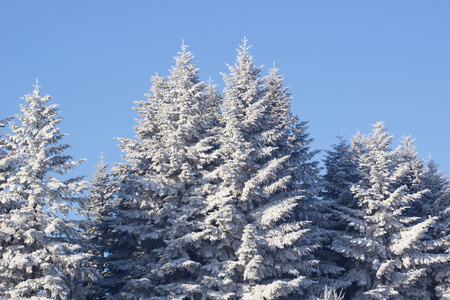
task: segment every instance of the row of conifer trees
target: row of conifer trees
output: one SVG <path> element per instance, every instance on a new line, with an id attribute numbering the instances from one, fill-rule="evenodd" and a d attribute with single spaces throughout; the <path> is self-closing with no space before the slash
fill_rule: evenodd
<path id="1" fill-rule="evenodd" d="M 83 162 L 63 153 L 70 147 L 61 141 L 65 135 L 58 128 L 61 118 L 56 104 L 49 104 L 50 96 L 41 96 L 37 83 L 32 94 L 26 95 L 19 115 L 0 122 L 3 133 L 0 137 L 0 297 L 14 299 L 355 299 L 450 299 L 450 184 L 432 160 L 426 162 L 418 156 L 410 138 L 404 138 L 399 147 L 393 149 L 392 140 L 383 123 L 376 123 L 370 135 L 356 134 L 349 144 L 341 139 L 324 156 L 322 172 L 316 159 L 317 151 L 311 150 L 307 126 L 290 112 L 291 96 L 283 85 L 283 79 L 273 67 L 265 77 L 261 75 L 262 67 L 256 67 L 245 40 L 238 51 L 237 61 L 224 76 L 225 90 L 220 94 L 215 86 L 201 81 L 191 52 L 183 45 L 167 78 L 154 76 L 150 93 L 145 101 L 136 102 L 139 118 L 134 139 L 119 139 L 124 161 L 110 167 L 102 160 L 90 181 L 62 176 Z M 74 220 L 66 217 L 71 210 L 85 217 Z"/>

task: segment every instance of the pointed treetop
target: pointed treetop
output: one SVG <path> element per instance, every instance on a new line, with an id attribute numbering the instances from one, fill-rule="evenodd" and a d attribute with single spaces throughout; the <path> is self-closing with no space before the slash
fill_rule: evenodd
<path id="1" fill-rule="evenodd" d="M 103 153 L 103 151 L 101 151 L 101 154 L 99 158 L 100 158 L 102 165 L 104 163 L 104 159 L 106 158 Z"/>
<path id="2" fill-rule="evenodd" d="M 36 78 L 36 84 L 32 86 L 36 87 L 35 88 L 33 92 L 33 93 L 35 96 L 39 96 L 40 94 L 40 92 L 39 88 L 43 86 L 39 86 L 38 82 L 38 78 Z"/>
<path id="3" fill-rule="evenodd" d="M 241 55 L 241 53 L 243 54 L 247 54 L 249 49 L 251 48 L 251 44 L 250 46 L 247 46 L 248 39 L 244 36 L 243 41 L 242 39 L 243 44 L 238 47 L 240 47 L 242 51 L 237 50 Z"/>
<path id="4" fill-rule="evenodd" d="M 431 152 L 428 157 L 428 162 L 427 160 L 426 164 L 428 171 L 433 171 L 437 173 L 438 171 L 439 173 L 439 167 L 434 160 L 431 155 Z"/>
<path id="5" fill-rule="evenodd" d="M 242 41 L 243 41 L 243 47 L 247 47 L 246 46 L 248 40 L 245 35 Z"/>
<path id="6" fill-rule="evenodd" d="M 182 39 L 182 44 L 180 45 L 183 53 L 185 53 L 187 48 L 190 46 L 186 45 L 185 44 L 184 39 Z"/>
<path id="7" fill-rule="evenodd" d="M 245 36 L 243 40 L 241 41 L 244 43 L 239 45 L 239 49 L 236 49 L 238 53 L 237 58 L 237 60 L 234 66 L 234 67 L 230 65 L 226 64 L 232 73 L 237 70 L 242 68 L 248 71 L 254 75 L 257 76 L 262 69 L 263 65 L 259 67 L 255 68 L 255 64 L 252 56 L 249 51 L 252 45 L 248 46 L 247 43 L 248 40 Z"/>
<path id="8" fill-rule="evenodd" d="M 412 149 L 414 151 L 416 148 L 413 144 L 415 140 L 415 139 L 410 136 L 402 136 L 402 140 L 401 141 L 403 145 L 404 148 L 408 149 Z"/>
<path id="9" fill-rule="evenodd" d="M 383 121 L 379 121 L 374 124 L 372 124 L 372 127 L 374 127 L 373 131 L 375 132 L 376 131 L 382 132 L 386 131 L 386 127 L 384 122 Z"/>
<path id="10" fill-rule="evenodd" d="M 271 76 L 273 78 L 281 78 L 284 76 L 279 75 L 278 71 L 280 70 L 276 67 L 276 65 L 274 61 L 273 64 L 272 68 L 270 68 L 269 72 L 269 76 Z"/>

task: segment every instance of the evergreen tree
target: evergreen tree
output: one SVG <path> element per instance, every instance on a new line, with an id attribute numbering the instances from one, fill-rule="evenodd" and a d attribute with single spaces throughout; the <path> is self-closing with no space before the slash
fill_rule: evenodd
<path id="1" fill-rule="evenodd" d="M 208 153 L 212 151 L 211 147 L 210 132 L 217 123 L 220 99 L 213 86 L 208 86 L 198 78 L 198 70 L 193 62 L 193 56 L 183 44 L 181 51 L 175 59 L 176 63 L 167 79 L 158 76 L 152 77 L 153 85 L 147 101 L 138 102 L 137 110 L 141 117 L 136 128 L 137 140 L 121 139 L 121 147 L 125 154 L 126 163 L 120 164 L 114 169 L 118 182 L 118 204 L 114 212 L 113 244 L 108 257 L 112 283 L 108 291 L 113 299 L 131 298 L 182 299 L 186 297 L 190 299 L 201 292 L 196 279 L 200 264 L 197 253 L 199 245 L 195 232 L 199 230 L 198 222 L 204 205 L 200 191 L 203 179 L 203 168 L 211 164 Z"/>
<path id="2" fill-rule="evenodd" d="M 427 167 L 422 182 L 423 185 L 428 191 L 423 199 L 422 216 L 431 215 L 437 218 L 436 224 L 432 230 L 428 235 L 428 239 L 425 244 L 428 253 L 436 254 L 442 256 L 442 260 L 435 267 L 430 276 L 434 280 L 428 285 L 435 288 L 436 296 L 440 299 L 450 299 L 450 185 L 446 176 L 438 171 L 438 167 L 432 159 L 427 163 Z"/>
<path id="3" fill-rule="evenodd" d="M 436 218 L 428 218 L 422 221 L 404 214 L 410 205 L 422 198 L 426 191 L 411 187 L 419 180 L 420 164 L 417 164 L 416 155 L 407 138 L 397 150 L 391 151 L 392 136 L 387 133 L 383 123 L 376 123 L 373 133 L 368 136 L 357 135 L 353 141 L 353 149 L 358 160 L 358 165 L 361 178 L 358 184 L 353 187 L 352 191 L 358 202 L 358 209 L 347 209 L 340 212 L 340 216 L 347 221 L 348 228 L 347 234 L 334 241 L 333 246 L 334 250 L 354 260 L 354 265 L 347 276 L 352 278 L 362 288 L 354 295 L 355 299 L 369 298 L 376 299 L 404 299 L 408 297 L 416 299 L 431 299 L 423 280 L 429 268 L 440 260 L 440 256 L 424 255 L 422 245 L 425 234 L 435 223 Z"/>
<path id="4" fill-rule="evenodd" d="M 349 145 L 341 138 L 339 138 L 339 143 L 332 146 L 332 150 L 326 151 L 326 155 L 324 162 L 326 173 L 324 174 L 322 183 L 323 189 L 321 196 L 325 199 L 331 201 L 335 204 L 345 207 L 353 208 L 356 206 L 356 202 L 350 188 L 360 180 L 360 176 L 357 169 L 357 165 Z"/>
<path id="5" fill-rule="evenodd" d="M 266 78 L 260 79 L 261 68 L 256 67 L 245 41 L 238 51 L 237 64 L 229 66 L 230 74 L 224 76 L 226 85 L 221 128 L 219 135 L 219 148 L 214 170 L 208 174 L 207 214 L 203 228 L 204 245 L 201 249 L 201 254 L 205 259 L 202 282 L 207 299 L 275 299 L 303 295 L 306 288 L 312 284 L 310 277 L 317 263 L 311 253 L 320 244 L 315 240 L 309 220 L 299 221 L 296 215 L 296 206 L 307 211 L 311 195 L 316 192 L 317 163 L 311 160 L 314 154 L 308 147 L 310 140 L 306 131 L 306 125 L 290 114 L 290 97 L 282 83 L 282 78 L 274 68 Z"/>
<path id="6" fill-rule="evenodd" d="M 85 231 L 93 248 L 93 253 L 92 264 L 103 277 L 109 277 L 110 275 L 106 266 L 107 257 L 109 252 L 109 245 L 108 240 L 111 236 L 110 235 L 111 228 L 113 224 L 113 217 L 112 213 L 115 202 L 114 194 L 115 190 L 115 180 L 112 173 L 107 172 L 108 164 L 104 162 L 104 158 L 102 153 L 101 159 L 96 167 L 96 171 L 93 175 L 93 180 L 90 181 L 89 192 L 87 200 L 83 205 L 86 217 L 85 227 Z M 94 299 L 101 299 L 104 292 L 104 286 L 109 285 L 102 280 L 97 280 L 93 282 L 88 283 L 91 292 L 90 297 Z"/>
<path id="7" fill-rule="evenodd" d="M 445 210 L 450 204 L 450 198 L 448 198 L 449 186 L 448 178 L 438 170 L 438 165 L 431 158 L 426 165 L 426 169 L 424 173 L 422 182 L 423 188 L 427 189 L 428 191 L 424 198 L 422 202 L 423 203 L 421 212 L 425 215 L 437 215 Z"/>
<path id="8" fill-rule="evenodd" d="M 27 105 L 21 105 L 22 114 L 18 115 L 19 123 L 10 122 L 11 133 L 4 136 L 7 150 L 1 164 L 7 162 L 10 169 L 7 178 L 2 181 L 0 191 L 1 203 L 12 203 L 0 214 L 0 294 L 2 298 L 23 299 L 83 299 L 86 292 L 82 287 L 83 282 L 95 278 L 96 273 L 85 265 L 89 257 L 86 244 L 77 224 L 62 217 L 67 215 L 70 210 L 77 210 L 73 204 L 79 202 L 78 194 L 84 190 L 84 184 L 79 177 L 61 181 L 61 176 L 80 164 L 81 160 L 73 161 L 71 157 L 62 153 L 70 146 L 59 142 L 65 136 L 57 126 L 61 122 L 56 104 L 46 105 L 51 96 L 41 97 L 37 83 L 33 93 L 26 95 L 24 99 Z"/>
<path id="9" fill-rule="evenodd" d="M 400 145 L 393 154 L 393 158 L 397 167 L 397 169 L 395 173 L 396 183 L 394 183 L 394 188 L 399 188 L 403 186 L 406 193 L 415 193 L 426 189 L 422 183 L 424 172 L 423 159 L 417 156 L 416 150 L 413 144 L 414 140 L 409 137 L 403 137 Z M 427 218 L 429 214 L 423 215 L 422 207 L 426 193 L 426 192 L 422 194 L 422 198 L 409 204 L 410 207 L 405 211 L 403 215 L 413 217 L 422 217 Z"/>
<path id="10" fill-rule="evenodd" d="M 345 269 L 349 270 L 353 267 L 350 260 L 330 249 L 332 241 L 340 238 L 345 232 L 347 225 L 345 221 L 339 216 L 339 212 L 357 208 L 356 201 L 351 190 L 352 186 L 360 181 L 360 176 L 357 169 L 357 165 L 350 147 L 345 140 L 339 137 L 339 143 L 332 146 L 331 150 L 326 151 L 326 155 L 324 160 L 325 172 L 322 178 L 322 190 L 320 194 L 325 204 L 322 210 L 324 217 L 329 221 L 323 225 L 330 230 L 330 235 L 325 242 L 326 246 L 320 249 L 318 254 L 321 260 L 321 266 L 326 266 L 335 270 L 330 271 L 326 271 L 320 276 L 320 280 L 327 284 L 327 293 L 331 295 L 332 288 L 344 288 L 351 284 L 351 279 L 343 277 L 342 273 Z"/>

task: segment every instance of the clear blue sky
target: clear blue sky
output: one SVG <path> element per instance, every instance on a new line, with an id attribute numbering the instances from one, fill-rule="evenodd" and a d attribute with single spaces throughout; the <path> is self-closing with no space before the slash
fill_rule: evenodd
<path id="1" fill-rule="evenodd" d="M 226 63 L 234 65 L 236 49 L 244 36 L 248 37 L 257 64 L 266 66 L 263 73 L 275 62 L 293 95 L 292 110 L 303 120 L 309 121 L 309 133 L 314 140 L 313 149 L 329 149 L 339 134 L 348 140 L 358 131 L 369 133 L 374 122 L 384 121 L 397 142 L 404 135 L 413 135 L 420 157 L 427 158 L 430 153 L 443 172 L 450 174 L 450 1 L 256 1 L 118 1 L 110 0 L 46 1 L 0 0 L 0 119 L 19 112 L 20 97 L 31 92 L 37 76 L 43 94 L 50 94 L 60 106 L 63 132 L 70 134 L 64 141 L 73 147 L 67 152 L 75 158 L 85 158 L 90 160 L 72 174 L 91 176 L 102 150 L 108 162 L 119 162 L 121 154 L 114 137 L 133 138 L 136 116 L 133 101 L 143 100 L 151 85 L 150 79 L 154 74 L 167 75 L 183 38 L 195 55 L 202 80 L 210 78 L 223 89 L 222 73 L 227 72 Z"/>

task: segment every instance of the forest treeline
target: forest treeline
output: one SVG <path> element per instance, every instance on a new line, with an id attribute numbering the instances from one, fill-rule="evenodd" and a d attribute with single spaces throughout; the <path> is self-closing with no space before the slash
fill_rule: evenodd
<path id="1" fill-rule="evenodd" d="M 277 69 L 273 67 L 265 76 L 255 63 L 245 40 L 238 50 L 237 61 L 224 76 L 225 88 L 221 94 L 213 84 L 201 81 L 191 52 L 183 44 L 168 77 L 153 76 L 151 91 L 144 101 L 135 102 L 139 117 L 134 139 L 119 139 L 124 161 L 110 164 L 100 160 L 92 180 L 87 181 L 80 177 L 65 179 L 68 172 L 83 162 L 65 154 L 69 146 L 63 143 L 64 134 L 58 126 L 62 119 L 50 96 L 41 96 L 38 84 L 31 94 L 26 95 L 19 114 L 0 121 L 0 200 L 0 299 L 255 299 L 450 299 L 450 187 L 448 179 L 432 160 L 426 161 L 418 156 L 411 138 L 403 138 L 399 147 L 392 146 L 393 137 L 380 121 L 369 134 L 357 133 L 350 142 L 340 139 L 325 152 L 322 171 L 316 158 L 318 151 L 312 150 L 307 124 L 291 113 L 291 97 Z M 83 216 L 74 221 L 66 216 L 72 211 Z"/>

